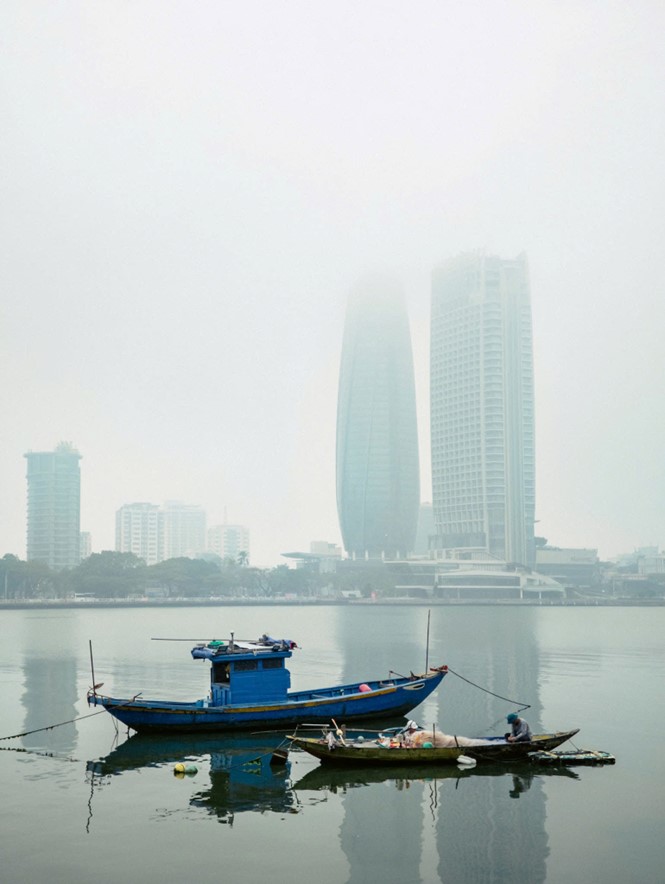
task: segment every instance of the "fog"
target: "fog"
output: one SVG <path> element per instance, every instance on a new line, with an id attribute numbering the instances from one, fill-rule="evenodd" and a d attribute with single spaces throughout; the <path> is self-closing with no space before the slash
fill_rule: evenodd
<path id="1" fill-rule="evenodd" d="M 430 273 L 435 264 L 463 250 L 481 248 L 508 258 L 526 250 L 531 272 L 536 387 L 537 531 L 554 544 L 598 547 L 602 557 L 665 541 L 665 423 L 662 418 L 665 311 L 662 258 L 664 230 L 665 6 L 660 2 L 445 2 L 170 2 L 166 0 L 102 3 L 4 1 L 0 13 L 3 148 L 1 215 L 0 551 L 25 556 L 25 450 L 51 450 L 61 440 L 71 440 L 82 454 L 82 530 L 91 531 L 93 551 L 113 548 L 115 510 L 126 502 L 177 499 L 206 508 L 210 526 L 225 519 L 250 527 L 252 564 L 277 565 L 281 551 L 307 549 L 314 538 L 340 542 L 335 496 L 335 427 L 338 371 L 346 295 L 363 273 L 390 272 L 402 281 L 408 296 L 416 364 L 423 500 L 430 500 L 428 405 L 428 328 Z"/>

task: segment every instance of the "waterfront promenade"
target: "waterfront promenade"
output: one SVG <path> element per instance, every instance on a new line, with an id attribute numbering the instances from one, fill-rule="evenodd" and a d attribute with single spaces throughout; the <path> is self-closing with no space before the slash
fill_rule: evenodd
<path id="1" fill-rule="evenodd" d="M 248 597 L 230 598 L 203 598 L 199 599 L 183 598 L 159 599 L 133 598 L 103 599 L 30 599 L 0 600 L 0 610 L 34 609 L 137 608 L 187 608 L 254 606 L 306 607 L 345 606 L 376 606 L 461 607 L 465 606 L 536 607 L 652 607 L 665 606 L 665 598 L 629 598 L 588 596 L 577 598 L 547 599 L 428 599 L 403 597 L 371 599 L 356 599 L 303 597 L 294 599 L 286 598 L 269 599 Z"/>

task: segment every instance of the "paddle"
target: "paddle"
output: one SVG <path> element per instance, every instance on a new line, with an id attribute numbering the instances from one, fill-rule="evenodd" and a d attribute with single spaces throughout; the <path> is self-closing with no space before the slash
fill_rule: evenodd
<path id="1" fill-rule="evenodd" d="M 347 745 L 344 738 L 344 734 L 337 724 L 333 717 L 332 722 L 336 730 L 336 734 L 339 738 L 343 746 Z"/>

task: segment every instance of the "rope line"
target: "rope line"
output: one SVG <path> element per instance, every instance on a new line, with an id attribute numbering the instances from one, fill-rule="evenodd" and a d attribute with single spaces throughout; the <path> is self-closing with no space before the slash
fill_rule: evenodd
<path id="1" fill-rule="evenodd" d="M 275 747 L 269 751 L 266 752 L 247 760 L 243 761 L 240 760 L 234 764 L 229 765 L 225 770 L 226 772 L 237 768 L 251 765 L 261 761 L 265 758 L 273 755 L 274 752 L 289 744 L 289 740 L 286 738 Z"/>
<path id="2" fill-rule="evenodd" d="M 530 708 L 531 704 L 525 703 L 499 695 L 471 681 L 448 667 L 448 671 L 467 683 L 499 699 L 501 699 L 512 704 L 520 707 L 520 709 L 526 709 Z"/>
<path id="3" fill-rule="evenodd" d="M 0 739 L 2 741 L 19 738 L 39 732 L 51 730 L 58 727 L 72 723 L 101 714 L 107 710 L 103 709 L 93 713 L 82 716 L 66 721 L 44 727 L 13 735 L 2 737 Z"/>
<path id="4" fill-rule="evenodd" d="M 79 759 L 69 756 L 61 756 L 53 752 L 38 751 L 19 747 L 0 747 L 0 751 L 14 752 L 19 753 L 28 754 L 51 758 L 56 758 L 56 759 L 68 762 L 80 763 Z"/>

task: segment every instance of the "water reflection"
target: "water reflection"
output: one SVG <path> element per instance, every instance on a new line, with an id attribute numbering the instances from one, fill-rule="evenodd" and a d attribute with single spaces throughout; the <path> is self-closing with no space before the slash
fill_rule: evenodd
<path id="1" fill-rule="evenodd" d="M 294 782 L 294 787 L 305 807 L 309 807 L 308 793 L 314 792 L 324 800 L 339 802 L 344 811 L 338 832 L 340 846 L 349 862 L 349 881 L 366 880 L 368 854 L 379 868 L 376 880 L 466 881 L 505 880 L 534 881 L 543 875 L 546 856 L 541 838 L 541 823 L 537 815 L 543 802 L 542 780 L 553 777 L 568 780 L 572 785 L 580 779 L 577 773 L 564 767 L 533 767 L 524 762 L 510 765 L 480 765 L 472 769 L 461 769 L 456 766 L 348 769 L 330 768 L 322 764 Z M 511 875 L 513 852 L 518 852 L 523 874 Z M 526 803 L 521 816 L 515 817 L 515 797 Z M 528 820 L 536 813 L 535 830 Z M 487 865 L 488 858 L 498 865 Z"/>
<path id="2" fill-rule="evenodd" d="M 26 749 L 68 754 L 75 751 L 79 734 L 75 721 L 77 714 L 79 662 L 77 658 L 78 644 L 78 622 L 64 611 L 52 615 L 48 612 L 28 611 L 19 621 L 12 640 L 17 641 L 14 653 L 11 652 L 12 644 L 4 643 L 3 650 L 10 652 L 8 657 L 21 666 L 23 692 L 20 699 L 24 712 L 22 746 Z"/>
<path id="3" fill-rule="evenodd" d="M 420 868 L 422 880 L 483 880 L 481 869 L 501 870 L 498 879 L 545 881 L 549 846 L 546 825 L 545 795 L 541 778 L 523 767 L 508 777 L 506 766 L 494 771 L 481 766 L 475 772 L 444 771 L 400 779 L 391 773 L 382 781 L 405 785 L 419 794 L 406 815 L 401 801 L 384 801 L 379 816 L 371 790 L 344 792 L 344 816 L 339 829 L 340 846 L 350 865 L 349 884 L 363 880 L 366 853 L 384 856 L 383 875 L 410 878 L 410 871 Z M 505 732 L 505 714 L 523 704 L 529 707 L 525 714 L 534 731 L 541 730 L 540 668 L 542 656 L 532 611 L 520 611 L 520 630 L 516 632 L 514 611 L 495 609 L 469 617 L 468 613 L 448 608 L 433 609 L 428 657 L 431 665 L 447 664 L 469 681 L 448 674 L 437 691 L 410 715 L 424 725 L 437 724 L 444 732 L 472 736 Z M 345 678 L 369 663 L 367 655 L 380 653 L 383 663 L 395 669 L 414 668 L 423 657 L 426 611 L 415 607 L 390 610 L 369 607 L 356 612 L 337 633 L 341 657 L 345 662 Z M 442 788 L 458 788 L 465 781 L 465 801 L 454 801 L 454 813 L 439 814 L 428 828 L 433 792 L 438 796 Z M 365 825 L 362 845 L 356 836 L 360 819 L 373 821 Z M 376 635 L 380 628 L 384 640 L 368 642 L 367 635 Z M 386 836 L 389 831 L 402 833 L 399 842 Z M 546 722 L 546 729 L 558 729 L 558 723 Z M 518 808 L 527 800 L 528 814 Z"/>
<path id="4" fill-rule="evenodd" d="M 273 752 L 284 740 L 284 734 L 271 733 L 267 734 L 195 737 L 185 735 L 160 737 L 138 734 L 129 738 L 104 757 L 87 763 L 87 772 L 92 785 L 110 785 L 115 777 L 134 771 L 171 766 L 181 763 L 192 765 L 197 769 L 197 778 L 191 781 L 197 785 L 208 769 L 208 778 L 205 786 L 189 796 L 190 807 L 204 810 L 223 823 L 232 824 L 236 814 L 247 811 L 284 813 L 297 811 L 297 799 L 291 787 L 290 762 L 273 763 Z"/>
<path id="5" fill-rule="evenodd" d="M 295 754 L 286 778 L 265 773 L 285 794 L 268 805 L 302 808 L 300 815 L 244 810 L 234 826 L 217 827 L 216 821 L 267 799 L 253 772 L 247 776 L 250 801 L 235 789 L 235 771 L 220 771 L 219 779 L 234 778 L 219 794 L 211 756 L 222 744 L 200 748 L 197 740 L 161 753 L 158 740 L 133 739 L 123 752 L 109 753 L 114 726 L 108 713 L 76 724 L 79 743 L 69 751 L 109 771 L 108 777 L 85 772 L 85 761 L 64 764 L 0 752 L 6 805 L 4 841 L 12 847 L 0 873 L 2 880 L 42 880 L 57 867 L 77 882 L 99 880 L 101 867 L 130 869 L 129 878 L 152 882 L 158 875 L 187 878 L 183 867 L 195 854 L 198 878 L 213 881 L 220 871 L 219 851 L 192 853 L 188 847 L 205 843 L 211 828 L 222 838 L 233 837 L 222 864 L 231 875 L 247 877 L 248 865 L 273 879 L 285 871 L 323 869 L 319 877 L 338 881 L 507 882 L 576 880 L 582 859 L 586 880 L 662 880 L 662 766 L 658 740 L 663 718 L 659 678 L 665 669 L 663 617 L 642 609 L 592 610 L 449 606 L 432 609 L 430 663 L 446 665 L 493 692 L 533 704 L 524 715 L 536 730 L 582 726 L 581 744 L 611 750 L 620 763 L 605 769 L 578 768 L 530 775 L 527 769 L 503 768 L 501 776 L 479 766 L 473 773 L 441 768 L 425 781 L 422 771 L 355 771 L 347 781 L 340 772 L 321 771 L 330 781 L 310 790 L 303 780 L 313 765 Z M 83 702 L 89 679 L 88 636 L 104 633 L 109 658 L 96 661 L 98 680 L 163 696 L 196 696 L 208 674 L 167 645 L 151 646 L 145 636 L 183 634 L 183 622 L 200 634 L 201 611 L 102 611 L 42 615 L 17 611 L 2 617 L 0 735 L 17 733 L 72 718 L 77 671 L 79 714 L 88 712 Z M 390 669 L 423 671 L 427 609 L 348 608 L 238 609 L 224 613 L 229 627 L 250 635 L 273 629 L 304 644 L 292 668 L 301 688 L 385 673 Z M 425 726 L 435 722 L 446 732 L 471 735 L 503 731 L 508 704 L 451 676 L 412 716 Z M 640 752 L 633 751 L 625 724 L 616 715 L 616 706 L 640 708 Z M 83 779 L 90 778 L 92 838 L 76 839 L 85 825 Z M 172 765 L 189 757 L 200 766 L 196 778 L 175 780 Z M 40 748 L 49 749 L 68 729 L 38 735 Z M 153 691 L 153 671 L 163 665 L 170 682 Z M 114 660 L 131 661 L 135 671 L 114 676 Z M 600 656 L 595 671 L 590 660 L 579 678 L 580 657 L 597 652 Z M 249 858 L 246 846 L 253 841 L 267 848 Z M 190 666 L 198 688 L 185 684 Z M 617 795 L 629 809 L 617 814 Z M 169 825 L 155 825 L 170 813 Z M 71 747 L 74 726 L 64 744 Z"/>
<path id="6" fill-rule="evenodd" d="M 297 813 L 299 808 L 296 796 L 290 787 L 289 770 L 284 767 L 274 768 L 270 767 L 268 759 L 262 759 L 258 764 L 252 763 L 240 767 L 237 771 L 229 773 L 211 770 L 209 787 L 202 790 L 193 795 L 190 801 L 191 806 L 202 808 L 218 818 L 219 822 L 232 824 L 236 814 L 247 811 L 286 813 Z"/>
<path id="7" fill-rule="evenodd" d="M 514 792 L 522 793 L 529 790 L 533 782 L 545 777 L 557 777 L 579 781 L 579 773 L 562 766 L 531 766 L 523 762 L 513 764 L 480 765 L 471 769 L 451 765 L 426 767 L 420 766 L 391 767 L 343 768 L 319 765 L 294 782 L 293 788 L 298 791 L 327 791 L 333 794 L 342 794 L 354 789 L 359 789 L 377 784 L 392 785 L 399 791 L 419 784 L 439 786 L 445 784 L 446 788 L 458 789 L 465 781 L 500 778 L 506 793 L 512 797 Z"/>
<path id="8" fill-rule="evenodd" d="M 25 710 L 25 728 L 26 734 L 22 739 L 23 747 L 33 749 L 45 747 L 62 752 L 71 752 L 77 744 L 77 727 L 73 720 L 76 718 L 77 686 L 77 666 L 75 657 L 71 655 L 61 657 L 30 655 L 24 663 L 24 691 L 21 699 Z M 46 730 L 46 726 L 63 723 L 61 726 Z"/>
<path id="9" fill-rule="evenodd" d="M 338 831 L 339 843 L 350 865 L 349 881 L 361 880 L 367 869 L 362 857 L 372 856 L 380 866 L 383 880 L 403 880 L 411 868 L 410 880 L 433 881 L 538 880 L 547 857 L 541 839 L 539 821 L 534 830 L 528 819 L 542 801 L 543 781 L 556 776 L 574 786 L 580 778 L 578 774 L 563 767 L 534 769 L 523 763 L 514 767 L 481 765 L 471 771 L 454 767 L 348 770 L 316 768 L 293 784 L 305 808 L 310 805 L 307 792 L 315 792 L 325 800 L 339 802 L 343 812 Z M 524 876 L 511 876 L 513 851 L 519 851 Z M 523 803 L 521 816 L 515 816 L 515 808 Z M 393 867 L 395 877 L 389 878 L 388 867 Z M 496 862 L 496 866 L 487 866 L 488 857 Z M 351 837 L 355 825 L 355 844 Z"/>

